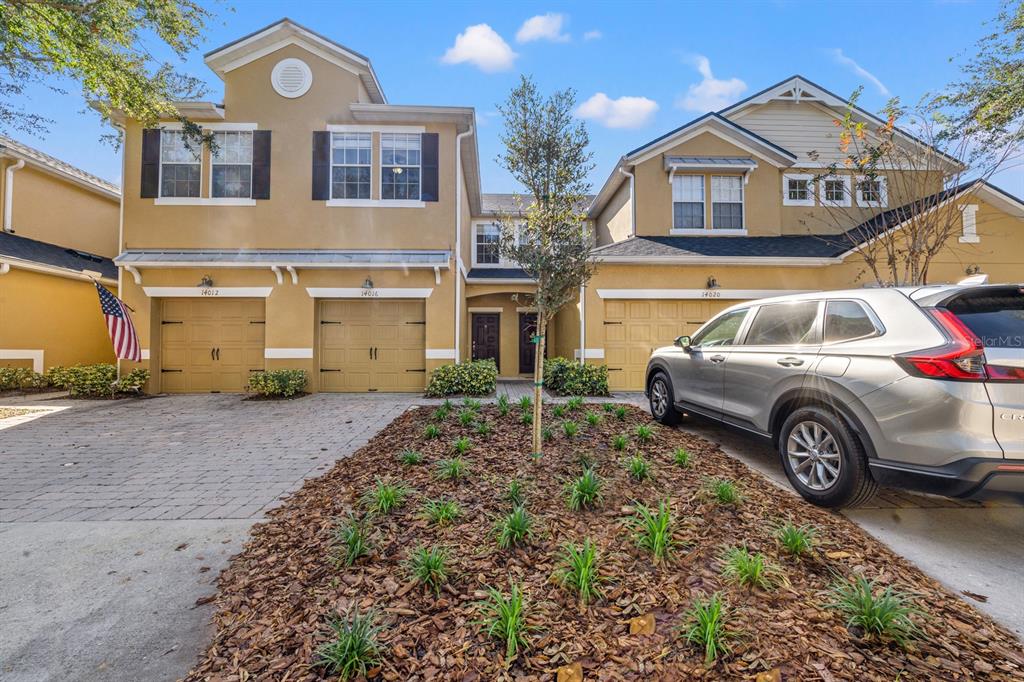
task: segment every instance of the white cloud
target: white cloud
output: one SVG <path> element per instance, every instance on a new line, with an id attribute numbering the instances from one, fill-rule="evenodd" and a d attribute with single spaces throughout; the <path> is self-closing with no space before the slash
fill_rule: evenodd
<path id="1" fill-rule="evenodd" d="M 877 77 L 862 67 L 853 59 L 845 55 L 841 49 L 834 48 L 828 51 L 836 62 L 848 68 L 859 76 L 871 82 L 878 90 L 883 95 L 889 95 L 890 91 Z"/>
<path id="2" fill-rule="evenodd" d="M 510 70 L 518 56 L 498 33 L 487 24 L 476 24 L 468 27 L 456 37 L 454 45 L 448 49 L 442 58 L 442 62 L 448 64 L 470 63 L 487 73 Z"/>
<path id="3" fill-rule="evenodd" d="M 701 55 L 697 55 L 692 58 L 693 64 L 704 79 L 700 83 L 689 86 L 687 93 L 677 98 L 676 106 L 681 109 L 703 113 L 711 111 L 717 111 L 737 101 L 742 93 L 747 89 L 746 83 L 738 78 L 723 80 L 714 78 L 708 58 Z"/>
<path id="4" fill-rule="evenodd" d="M 638 128 L 648 124 L 659 107 L 656 102 L 646 97 L 624 96 L 612 100 L 604 92 L 598 92 L 580 105 L 577 109 L 576 116 L 587 119 L 592 119 L 609 128 Z"/>
<path id="5" fill-rule="evenodd" d="M 603 33 L 599 30 L 594 29 L 586 32 L 583 35 L 583 39 L 587 41 L 600 39 L 603 37 Z"/>
<path id="6" fill-rule="evenodd" d="M 526 20 L 516 34 L 516 42 L 523 43 L 541 40 L 545 40 L 553 42 L 568 42 L 571 36 L 561 32 L 566 18 L 564 14 L 550 13 L 542 15 L 537 15 Z"/>

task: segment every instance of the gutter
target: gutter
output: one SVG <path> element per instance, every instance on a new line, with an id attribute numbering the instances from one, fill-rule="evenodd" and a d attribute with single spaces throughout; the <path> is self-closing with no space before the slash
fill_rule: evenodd
<path id="1" fill-rule="evenodd" d="M 97 281 L 112 286 L 118 285 L 116 279 L 106 277 L 96 271 L 84 270 L 78 271 L 15 258 L 8 256 L 0 255 L 0 275 L 9 273 L 12 267 L 71 279 L 87 281 Z"/>
<path id="2" fill-rule="evenodd" d="M 454 336 L 455 364 L 461 364 L 460 344 L 461 338 L 461 302 L 460 297 L 461 283 L 460 272 L 465 273 L 465 267 L 461 255 L 461 218 L 462 214 L 461 207 L 463 171 L 462 167 L 461 148 L 463 138 L 470 136 L 475 131 L 472 122 L 465 131 L 456 135 L 455 155 L 456 159 L 456 196 L 455 211 L 456 215 L 455 258 L 457 269 L 454 279 Z"/>
<path id="3" fill-rule="evenodd" d="M 12 224 L 13 204 L 13 193 L 14 173 L 25 166 L 25 159 L 19 159 L 16 163 L 8 167 L 5 172 L 5 176 L 3 206 L 3 232 L 14 233 Z"/>
<path id="4" fill-rule="evenodd" d="M 629 256 L 603 256 L 599 254 L 591 258 L 594 262 L 633 265 L 724 265 L 769 266 L 820 267 L 843 263 L 843 257 L 779 257 L 775 258 L 751 256 L 715 257 L 698 255 L 694 256 L 673 256 L 651 257 Z"/>
<path id="5" fill-rule="evenodd" d="M 635 187 L 635 178 L 634 173 L 625 170 L 623 166 L 618 166 L 618 172 L 629 178 L 629 186 L 631 213 L 631 228 L 630 237 L 636 237 L 636 210 Z"/>

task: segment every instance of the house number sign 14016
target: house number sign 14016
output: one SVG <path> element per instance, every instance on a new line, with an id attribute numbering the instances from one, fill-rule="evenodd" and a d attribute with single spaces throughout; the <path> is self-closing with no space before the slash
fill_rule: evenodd
<path id="1" fill-rule="evenodd" d="M 361 294 L 362 297 L 379 297 L 379 292 L 375 289 L 364 289 Z"/>

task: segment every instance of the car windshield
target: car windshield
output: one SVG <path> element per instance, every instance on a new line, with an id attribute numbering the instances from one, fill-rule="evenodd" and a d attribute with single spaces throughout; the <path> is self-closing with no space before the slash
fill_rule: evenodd
<path id="1" fill-rule="evenodd" d="M 1024 290 L 1003 289 L 967 292 L 947 303 L 946 307 L 958 317 L 982 342 L 985 347 L 994 348 L 1024 348 Z"/>

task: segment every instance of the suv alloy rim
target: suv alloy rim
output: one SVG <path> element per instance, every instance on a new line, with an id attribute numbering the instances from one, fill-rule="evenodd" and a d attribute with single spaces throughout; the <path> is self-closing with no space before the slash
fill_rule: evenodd
<path id="1" fill-rule="evenodd" d="M 802 421 L 791 430 L 787 442 L 787 455 L 791 469 L 803 485 L 813 490 L 823 491 L 832 487 L 839 477 L 841 468 L 841 456 L 836 438 L 821 424 L 814 421 Z"/>
<path id="2" fill-rule="evenodd" d="M 664 381 L 659 378 L 654 381 L 651 390 L 651 400 L 652 412 L 654 416 L 659 417 L 666 413 L 668 402 L 668 391 Z"/>

